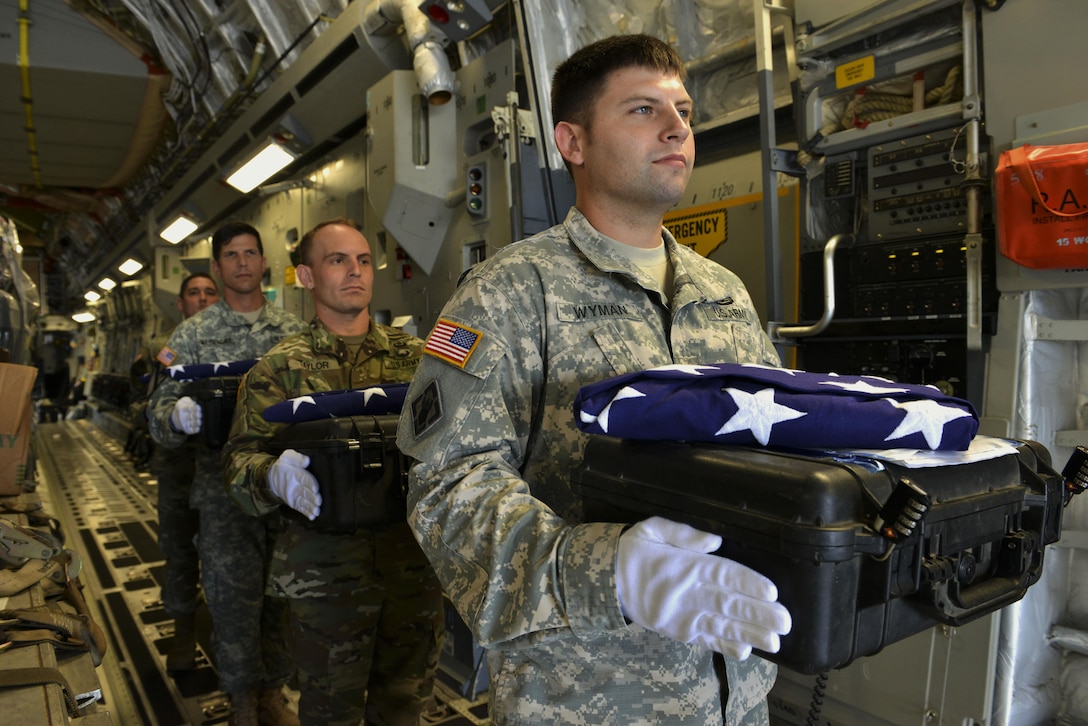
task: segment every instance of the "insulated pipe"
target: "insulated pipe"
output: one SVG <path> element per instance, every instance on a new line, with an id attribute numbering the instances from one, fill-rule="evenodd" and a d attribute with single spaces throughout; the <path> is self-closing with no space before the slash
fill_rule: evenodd
<path id="1" fill-rule="evenodd" d="M 444 51 L 432 31 L 429 19 L 414 0 L 373 0 L 364 15 L 364 27 L 369 34 L 383 35 L 395 32 L 396 28 L 403 25 L 413 59 L 413 65 L 419 87 L 431 105 L 443 105 L 452 98 L 454 87 L 454 76 Z"/>

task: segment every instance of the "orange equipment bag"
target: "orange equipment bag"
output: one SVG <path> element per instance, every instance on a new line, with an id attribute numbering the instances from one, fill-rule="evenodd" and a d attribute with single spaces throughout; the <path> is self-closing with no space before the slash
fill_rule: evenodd
<path id="1" fill-rule="evenodd" d="M 1001 153 L 996 172 L 996 211 L 1000 252 L 1013 261 L 1030 268 L 1088 268 L 1088 142 L 1056 146 L 1031 146 L 1027 144 Z"/>

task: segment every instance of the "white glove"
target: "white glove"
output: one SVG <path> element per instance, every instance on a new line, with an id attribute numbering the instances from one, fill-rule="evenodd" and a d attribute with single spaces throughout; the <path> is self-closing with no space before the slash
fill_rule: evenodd
<path id="1" fill-rule="evenodd" d="M 322 502 L 317 481 L 313 474 L 306 469 L 310 462 L 310 457 L 292 449 L 285 449 L 268 471 L 268 484 L 270 492 L 293 509 L 299 512 L 312 521 L 317 517 L 320 512 Z"/>
<path id="2" fill-rule="evenodd" d="M 633 526 L 621 535 L 618 549 L 616 581 L 622 611 L 628 619 L 660 634 L 686 643 L 698 645 L 744 661 L 754 648 L 773 653 L 780 649 L 780 636 L 789 632 L 792 625 L 791 613 L 777 601 L 777 588 L 770 580 L 746 566 L 713 554 L 721 545 L 721 537 L 659 517 L 652 517 Z"/>
<path id="3" fill-rule="evenodd" d="M 170 416 L 170 422 L 174 429 L 185 434 L 196 434 L 201 430 L 202 418 L 202 406 L 188 396 L 183 396 L 177 400 Z"/>

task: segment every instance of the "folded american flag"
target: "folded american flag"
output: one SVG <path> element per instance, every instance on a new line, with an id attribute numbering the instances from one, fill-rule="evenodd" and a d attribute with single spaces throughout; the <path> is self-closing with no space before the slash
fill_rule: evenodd
<path id="1" fill-rule="evenodd" d="M 577 425 L 582 431 L 632 439 L 668 439 L 747 445 L 794 447 L 906 448 L 966 451 L 978 429 L 977 413 L 968 401 L 943 394 L 933 386 L 897 383 L 879 377 L 814 373 L 796 370 L 726 363 L 710 365 L 671 365 L 613 377 L 581 388 L 573 404 Z"/>
<path id="2" fill-rule="evenodd" d="M 394 414 L 401 412 L 408 387 L 407 383 L 373 385 L 365 388 L 321 392 L 296 397 L 267 407 L 262 415 L 266 421 L 280 423 L 291 423 L 346 416 Z"/>
<path id="3" fill-rule="evenodd" d="M 240 376 L 247 372 L 257 361 L 257 359 L 246 360 L 170 366 L 166 368 L 167 375 L 177 381 L 188 381 L 217 376 Z"/>

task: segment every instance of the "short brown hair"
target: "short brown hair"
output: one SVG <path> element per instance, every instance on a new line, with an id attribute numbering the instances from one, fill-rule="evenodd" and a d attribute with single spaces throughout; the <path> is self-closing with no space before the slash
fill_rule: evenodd
<path id="1" fill-rule="evenodd" d="M 308 258 L 311 250 L 314 237 L 318 231 L 328 226 L 335 225 L 341 225 L 350 227 L 359 231 L 359 227 L 355 221 L 346 217 L 340 217 L 321 222 L 305 233 L 300 241 L 298 248 L 299 259 L 301 263 L 311 267 L 312 265 Z"/>
<path id="2" fill-rule="evenodd" d="M 553 123 L 570 122 L 588 129 L 590 125 L 592 102 L 612 71 L 630 67 L 643 67 L 677 75 L 682 81 L 686 80 L 686 71 L 679 55 L 670 45 L 652 36 L 641 34 L 609 36 L 581 48 L 560 64 L 553 74 L 551 88 L 551 110 Z"/>

